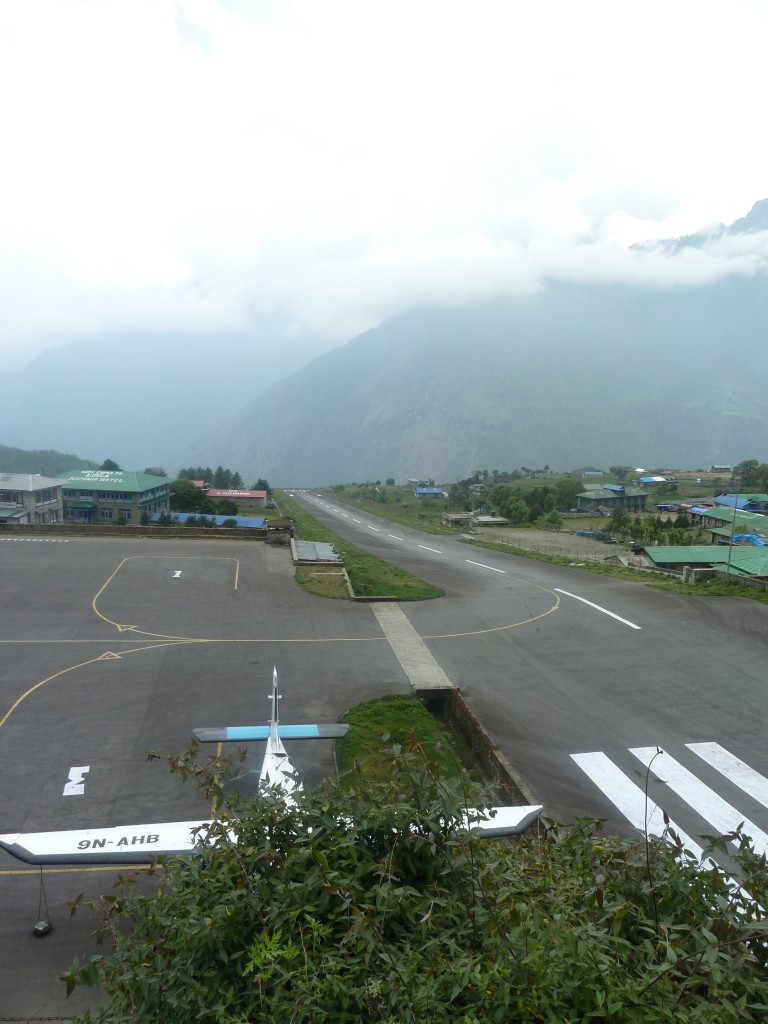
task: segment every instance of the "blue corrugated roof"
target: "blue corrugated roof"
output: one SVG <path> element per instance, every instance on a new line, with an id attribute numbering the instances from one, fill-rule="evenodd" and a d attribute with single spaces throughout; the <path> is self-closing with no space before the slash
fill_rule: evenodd
<path id="1" fill-rule="evenodd" d="M 220 526 L 227 522 L 235 521 L 236 526 L 245 528 L 258 529 L 265 529 L 266 523 L 266 519 L 261 517 L 239 516 L 209 515 L 204 514 L 204 518 L 209 521 L 213 521 L 216 526 Z M 170 514 L 174 522 L 184 523 L 190 518 L 199 518 L 198 514 L 193 513 L 174 512 Z M 150 522 L 158 522 L 162 516 L 169 514 L 167 513 L 154 513 L 150 518 Z"/>

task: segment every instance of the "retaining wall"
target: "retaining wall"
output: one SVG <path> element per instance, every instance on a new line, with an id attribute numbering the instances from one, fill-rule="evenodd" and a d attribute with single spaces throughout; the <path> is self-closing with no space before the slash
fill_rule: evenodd
<path id="1" fill-rule="evenodd" d="M 116 526 L 97 524 L 0 524 L 0 535 L 10 535 L 32 539 L 39 539 L 50 536 L 64 536 L 77 537 L 86 536 L 137 537 L 147 539 L 202 538 L 216 540 L 235 540 L 264 541 L 267 537 L 267 530 L 237 527 L 233 528 L 223 527 L 149 526 L 134 525 Z"/>

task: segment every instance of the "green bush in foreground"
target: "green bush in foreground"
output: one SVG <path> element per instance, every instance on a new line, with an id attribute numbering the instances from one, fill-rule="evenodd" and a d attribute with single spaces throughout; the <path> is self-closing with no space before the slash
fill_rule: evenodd
<path id="1" fill-rule="evenodd" d="M 379 1022 L 620 1022 L 624 1024 L 753 1021 L 766 1018 L 766 928 L 760 906 L 768 906 L 765 864 L 742 839 L 736 857 L 749 898 L 714 867 L 699 871 L 674 845 L 653 842 L 628 845 L 597 835 L 597 822 L 585 821 L 513 842 L 484 841 L 453 833 L 445 823 L 461 808 L 461 784 L 439 782 L 413 750 L 394 756 L 389 782 L 350 789 L 327 783 L 290 810 L 269 795 L 232 811 L 234 816 L 212 828 L 220 843 L 190 860 L 163 864 L 157 889 L 147 897 L 125 882 L 119 894 L 103 900 L 105 929 L 115 943 L 113 954 L 70 968 L 66 984 L 101 981 L 112 1002 L 91 1020 L 106 1022 L 160 1021 L 164 1024 L 274 1022 Z M 226 840 L 229 829 L 238 837 L 235 845 Z"/>

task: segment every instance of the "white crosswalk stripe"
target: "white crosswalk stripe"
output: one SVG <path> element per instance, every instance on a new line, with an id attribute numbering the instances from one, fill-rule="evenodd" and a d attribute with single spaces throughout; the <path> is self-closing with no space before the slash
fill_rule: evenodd
<path id="1" fill-rule="evenodd" d="M 768 780 L 749 766 L 716 743 L 693 743 L 686 746 L 740 788 L 768 809 Z"/>
<path id="2" fill-rule="evenodd" d="M 647 766 L 655 758 L 653 770 L 664 782 L 720 833 L 724 834 L 737 829 L 743 823 L 743 830 L 752 839 L 756 852 L 760 853 L 768 851 L 768 835 L 741 813 L 729 804 L 694 775 L 666 753 L 657 754 L 657 747 L 633 748 L 631 752 Z"/>
<path id="3" fill-rule="evenodd" d="M 684 847 L 699 859 L 703 856 L 703 849 L 670 819 L 668 826 L 664 821 L 664 811 L 648 797 L 642 788 L 633 782 L 602 752 L 571 755 L 572 759 L 578 764 L 632 825 L 644 834 L 662 837 L 668 828 L 672 830 L 679 836 Z"/>
<path id="4" fill-rule="evenodd" d="M 665 827 L 664 812 L 647 791 L 657 794 L 660 786 L 670 794 L 669 804 L 679 801 L 694 813 L 697 823 L 692 831 L 697 835 L 709 831 L 724 835 L 739 828 L 751 839 L 756 853 L 768 853 L 768 833 L 746 813 L 708 785 L 672 755 L 656 746 L 629 748 L 629 753 L 647 767 L 649 784 L 643 787 L 637 784 L 604 752 L 571 754 L 571 758 L 611 802 L 626 820 L 642 833 L 660 837 L 667 826 L 679 836 L 685 848 L 700 859 L 702 855 L 702 846 L 670 819 Z M 736 787 L 763 807 L 768 808 L 768 779 L 716 742 L 685 744 L 683 751 L 693 753 L 722 777 L 726 790 Z M 677 816 L 687 817 L 678 802 Z M 753 808 L 753 815 L 762 820 L 758 808 Z M 702 821 L 712 827 L 702 827 Z"/>

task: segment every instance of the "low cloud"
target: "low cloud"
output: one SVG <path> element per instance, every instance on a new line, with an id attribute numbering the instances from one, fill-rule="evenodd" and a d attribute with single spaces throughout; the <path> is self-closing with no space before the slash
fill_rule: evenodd
<path id="1" fill-rule="evenodd" d="M 464 4 L 298 0 L 294 3 L 181 0 L 175 6 L 150 0 L 98 5 L 82 0 L 6 0 L 0 46 L 0 89 L 13 99 L 1 114 L 6 158 L 0 171 L 0 353 L 6 366 L 24 362 L 45 347 L 121 329 L 263 336 L 262 325 L 325 349 L 408 307 L 533 291 L 550 277 L 676 286 L 705 283 L 723 274 L 765 271 L 766 236 L 720 236 L 698 249 L 633 251 L 633 243 L 676 237 L 743 216 L 762 195 L 766 178 L 761 104 L 768 82 L 762 44 L 768 33 L 768 10 L 757 0 L 733 0 L 726 23 L 719 1 L 683 0 L 679 3 L 546 0 L 532 6 L 490 0 L 467 18 Z"/>

